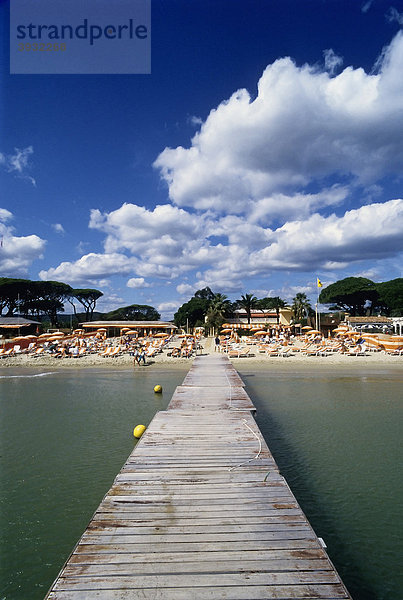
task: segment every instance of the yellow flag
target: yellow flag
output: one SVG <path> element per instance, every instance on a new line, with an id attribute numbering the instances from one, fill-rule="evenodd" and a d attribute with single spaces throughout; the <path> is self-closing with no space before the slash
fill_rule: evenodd
<path id="1" fill-rule="evenodd" d="M 317 287 L 320 288 L 323 286 L 320 280 L 319 279 L 318 277 L 317 280 Z"/>

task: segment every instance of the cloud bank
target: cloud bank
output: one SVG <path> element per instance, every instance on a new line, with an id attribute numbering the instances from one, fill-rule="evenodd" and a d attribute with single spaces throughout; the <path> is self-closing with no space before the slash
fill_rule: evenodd
<path id="1" fill-rule="evenodd" d="M 13 214 L 6 209 L 0 208 L 0 272 L 2 277 L 26 277 L 28 273 L 29 268 L 35 260 L 43 258 L 45 249 L 46 241 L 35 235 L 21 236 L 15 235 L 15 228 L 8 223 L 13 220 Z"/>
<path id="2" fill-rule="evenodd" d="M 403 172 L 403 35 L 399 32 L 381 55 L 371 73 L 349 66 L 335 76 L 343 61 L 330 49 L 324 50 L 325 68 L 309 65 L 297 66 L 289 56 L 267 66 L 257 84 L 257 94 L 254 98 L 246 89 L 238 90 L 212 110 L 192 139 L 189 147 L 165 148 L 153 163 L 168 188 L 168 203 L 151 208 L 128 202 L 112 212 L 91 211 L 89 227 L 104 236 L 104 253 L 88 253 L 75 262 L 65 262 L 40 274 L 43 279 L 60 279 L 74 283 L 96 282 L 117 274 L 128 277 L 126 285 L 134 289 L 145 288 L 157 279 L 175 281 L 176 293 L 183 295 L 206 285 L 226 293 L 245 289 L 249 277 L 261 277 L 261 287 L 266 287 L 269 273 L 284 271 L 293 272 L 331 271 L 340 273 L 369 259 L 379 264 L 403 252 L 403 199 L 384 196 L 382 186 L 386 177 L 402 178 Z"/>

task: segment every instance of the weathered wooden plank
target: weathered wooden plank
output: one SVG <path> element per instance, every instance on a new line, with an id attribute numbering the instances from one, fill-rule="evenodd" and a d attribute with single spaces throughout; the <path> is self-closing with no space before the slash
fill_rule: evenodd
<path id="1" fill-rule="evenodd" d="M 213 389 L 202 386 L 178 386 L 175 391 L 168 406 L 168 410 L 202 410 L 207 409 L 220 410 L 232 408 L 246 410 L 254 412 L 255 408 L 244 388 L 239 386 L 235 387 L 227 385 L 221 387 L 217 386 Z"/>
<path id="2" fill-rule="evenodd" d="M 330 564 L 322 547 L 318 548 L 292 550 L 290 549 L 251 550 L 239 549 L 224 552 L 216 551 L 213 556 L 210 552 L 176 552 L 172 553 L 168 552 L 160 553 L 127 553 L 89 554 L 81 553 L 72 555 L 70 562 L 76 564 L 109 564 L 113 563 L 120 564 L 127 563 L 144 564 L 148 570 L 148 563 L 158 566 L 159 563 L 176 563 L 197 562 L 204 564 L 213 560 L 214 563 L 219 562 L 231 563 L 234 561 L 253 561 L 266 562 L 289 561 L 294 562 L 298 566 L 301 560 L 307 562 L 315 560 L 325 560 L 328 565 Z"/>
<path id="3" fill-rule="evenodd" d="M 184 588 L 169 588 L 159 589 L 153 588 L 149 589 L 143 588 L 139 597 L 143 600 L 263 600 L 292 600 L 296 599 L 313 600 L 337 600 L 350 598 L 342 584 L 336 585 L 308 585 L 286 586 L 246 586 L 242 588 L 236 587 L 224 587 L 198 588 L 191 586 Z M 48 600 L 128 600 L 129 596 L 126 590 L 116 589 L 114 590 L 90 590 L 81 592 L 78 590 L 73 592 L 63 591 L 52 592 Z"/>
<path id="4" fill-rule="evenodd" d="M 178 543 L 173 543 L 129 544 L 125 543 L 115 544 L 80 544 L 75 548 L 75 553 L 95 554 L 112 553 L 132 553 L 187 552 L 203 552 L 232 551 L 239 550 L 239 542 L 224 541 L 216 542 L 189 542 L 184 549 L 184 544 Z M 266 550 L 283 549 L 296 550 L 317 548 L 322 547 L 318 539 L 272 539 L 270 540 L 262 540 L 244 541 L 242 544 L 242 549 L 249 550 Z"/>
<path id="5" fill-rule="evenodd" d="M 214 585 L 227 586 L 259 585 L 276 586 L 307 584 L 336 584 L 341 581 L 334 571 L 297 571 L 299 572 L 241 573 L 220 573 L 217 579 L 208 574 L 192 574 L 192 587 L 210 587 Z M 163 576 L 153 575 L 123 576 L 115 577 L 110 575 L 105 577 L 101 575 L 94 577 L 61 577 L 54 589 L 67 590 L 73 587 L 78 590 L 95 589 L 134 589 L 153 588 L 160 589 L 164 587 L 179 588 L 189 585 L 189 577 L 185 575 L 168 574 Z"/>
<path id="6" fill-rule="evenodd" d="M 122 514 L 125 512 L 132 512 L 137 509 L 145 516 L 155 514 L 165 514 L 171 518 L 175 518 L 182 515 L 193 515 L 197 516 L 204 515 L 227 515 L 242 511 L 248 514 L 258 514 L 272 514 L 273 510 L 300 510 L 296 501 L 280 502 L 249 503 L 231 504 L 227 503 L 215 505 L 177 505 L 159 503 L 161 505 L 138 502 L 123 501 L 110 497 L 101 503 L 99 511 L 116 513 L 118 511 Z"/>
<path id="7" fill-rule="evenodd" d="M 175 535 L 188 536 L 192 534 L 205 534 L 214 535 L 222 533 L 245 533 L 278 531 L 282 531 L 286 532 L 292 530 L 308 531 L 309 528 L 306 522 L 268 523 L 257 523 L 221 525 L 192 525 L 190 519 L 186 526 L 164 525 L 145 526 L 141 527 L 128 523 L 124 523 L 113 524 L 106 522 L 93 520 L 86 530 L 89 534 L 95 532 L 95 534 L 114 535 L 116 534 L 141 536 L 157 534 L 170 536 L 168 539 Z"/>
<path id="8" fill-rule="evenodd" d="M 85 563 L 85 556 L 80 556 L 81 561 L 77 563 L 70 561 L 68 566 L 63 570 L 62 577 L 75 576 L 96 576 L 149 575 L 154 574 L 165 575 L 179 573 L 183 574 L 188 573 L 207 573 L 211 574 L 226 573 L 262 572 L 317 571 L 331 571 L 332 567 L 326 559 L 310 559 L 306 560 L 296 559 L 283 560 L 279 559 L 269 560 L 248 560 L 244 558 L 236 560 L 213 560 L 210 553 L 210 561 L 202 562 L 198 557 L 195 561 L 178 562 L 151 562 L 125 563 L 120 561 L 120 555 L 114 554 L 111 561 L 111 555 L 107 555 L 108 562 Z"/>
<path id="9" fill-rule="evenodd" d="M 207 528 L 212 527 L 230 525 L 258 525 L 288 523 L 306 523 L 306 520 L 298 509 L 294 509 L 294 511 L 275 511 L 258 514 L 254 511 L 252 517 L 250 512 L 244 512 L 236 514 L 231 513 L 231 518 L 225 512 L 226 517 L 208 516 L 200 517 L 196 514 L 170 517 L 169 519 L 157 517 L 154 512 L 152 516 L 143 514 L 115 512 L 111 513 L 97 512 L 93 517 L 92 522 L 102 521 L 107 526 L 115 525 L 116 526 L 128 526 L 147 527 L 152 523 L 154 527 L 176 527 L 184 525 L 199 526 Z"/>
<path id="10" fill-rule="evenodd" d="M 164 488 L 148 490 L 140 489 L 130 483 L 121 483 L 110 490 L 108 496 L 128 496 L 139 499 L 158 500 L 172 499 L 179 500 L 205 500 L 210 503 L 212 499 L 218 500 L 223 498 L 230 501 L 239 499 L 243 500 L 261 498 L 272 500 L 274 496 L 275 499 L 292 498 L 286 489 L 271 488 L 241 489 L 212 489 L 209 493 L 209 490 L 193 490 L 190 485 L 188 489 L 176 490 Z"/>
<path id="11" fill-rule="evenodd" d="M 183 544 L 184 549 L 187 544 L 211 542 L 211 543 L 230 542 L 238 543 L 258 541 L 285 540 L 315 540 L 316 536 L 309 530 L 290 529 L 289 531 L 261 531 L 248 533 L 242 532 L 218 533 L 208 533 L 184 534 L 178 535 L 166 533 L 162 534 L 155 533 L 148 535 L 140 533 L 138 534 L 125 534 L 125 532 L 119 532 L 114 534 L 110 534 L 87 529 L 80 541 L 81 544 L 131 544 L 136 545 L 153 544 Z"/>

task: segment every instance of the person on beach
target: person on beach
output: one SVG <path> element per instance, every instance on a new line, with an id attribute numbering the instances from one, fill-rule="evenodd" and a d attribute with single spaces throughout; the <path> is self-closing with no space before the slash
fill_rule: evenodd
<path id="1" fill-rule="evenodd" d="M 132 353 L 133 359 L 133 365 L 135 366 L 137 362 L 137 365 L 140 365 L 139 351 L 137 347 L 135 347 Z"/>
<path id="2" fill-rule="evenodd" d="M 220 341 L 220 339 L 218 335 L 217 335 L 215 339 L 215 351 L 219 351 Z"/>
<path id="3" fill-rule="evenodd" d="M 143 360 L 143 364 L 146 365 L 146 360 L 145 351 L 143 347 L 138 351 L 138 364 L 140 365 L 141 360 Z"/>

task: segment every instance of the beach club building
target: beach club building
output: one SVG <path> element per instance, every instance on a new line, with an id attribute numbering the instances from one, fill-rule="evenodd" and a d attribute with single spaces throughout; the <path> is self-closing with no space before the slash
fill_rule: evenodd
<path id="1" fill-rule="evenodd" d="M 277 316 L 276 311 L 255 311 L 257 310 L 251 312 L 250 327 L 254 327 L 257 326 L 267 328 L 273 328 L 277 327 Z M 227 324 L 235 328 L 248 327 L 248 319 L 246 311 L 242 309 L 239 309 L 234 311 L 231 317 L 227 319 Z M 282 308 L 279 312 L 279 325 L 289 327 L 293 316 L 291 308 Z"/>
<path id="2" fill-rule="evenodd" d="M 0 334 L 4 337 L 13 337 L 18 334 L 24 335 L 33 333 L 34 334 L 39 332 L 39 328 L 41 325 L 41 323 L 37 321 L 27 319 L 19 316 L 17 317 L 6 317 L 0 316 Z"/>
<path id="3" fill-rule="evenodd" d="M 346 315 L 345 317 L 345 321 L 349 328 L 358 331 L 365 331 L 385 333 L 393 329 L 393 322 L 392 318 L 388 317 L 380 316 L 373 316 L 353 317 Z"/>
<path id="4" fill-rule="evenodd" d="M 87 333 L 95 333 L 100 331 L 104 331 L 108 337 L 116 337 L 121 335 L 122 330 L 126 329 L 126 331 L 134 331 L 138 333 L 138 337 L 152 336 L 158 333 L 166 333 L 170 335 L 174 333 L 177 329 L 173 323 L 160 321 L 93 321 L 79 324 Z"/>

